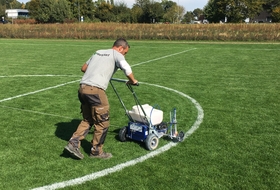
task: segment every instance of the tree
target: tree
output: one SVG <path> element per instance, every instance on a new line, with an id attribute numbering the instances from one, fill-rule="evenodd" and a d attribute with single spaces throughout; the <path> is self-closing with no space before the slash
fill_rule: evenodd
<path id="1" fill-rule="evenodd" d="M 280 22 L 280 1 L 278 0 L 267 0 L 265 4 L 263 6 L 264 10 L 271 14 L 272 17 L 272 21 L 275 22 Z"/>
<path id="2" fill-rule="evenodd" d="M 80 16 L 83 16 L 85 21 L 88 20 L 93 20 L 95 17 L 95 8 L 94 4 L 92 0 L 79 0 L 80 2 Z"/>
<path id="3" fill-rule="evenodd" d="M 161 3 L 156 2 L 154 3 L 153 3 L 149 6 L 148 11 L 148 15 L 150 19 L 150 20 L 152 23 L 157 22 L 161 22 L 163 18 L 164 12 L 163 8 L 161 4 Z"/>
<path id="4" fill-rule="evenodd" d="M 66 18 L 69 19 L 71 18 L 72 12 L 70 10 L 70 6 L 68 1 L 66 0 L 55 0 L 53 10 L 52 8 L 51 16 L 51 20 L 50 18 L 49 22 L 58 22 L 63 23 Z"/>
<path id="5" fill-rule="evenodd" d="M 172 1 L 168 0 L 162 0 L 161 4 L 162 4 L 164 11 L 167 12 L 169 8 L 170 9 L 172 6 L 176 5 L 176 3 Z"/>
<path id="6" fill-rule="evenodd" d="M 37 22 L 42 23 L 48 23 L 63 22 L 67 18 L 71 18 L 71 14 L 69 2 L 66 0 L 31 0 L 30 4 L 29 5 L 29 10 L 31 17 L 33 17 Z"/>
<path id="7" fill-rule="evenodd" d="M 204 14 L 209 21 L 212 22 L 218 22 L 224 18 L 227 18 L 227 22 L 237 23 L 242 22 L 244 22 L 245 19 L 250 18 L 251 21 L 255 16 L 259 14 L 264 10 L 266 11 L 272 15 L 273 10 L 277 10 L 276 7 L 280 6 L 280 1 L 278 0 L 209 0 L 207 5 L 204 8 Z M 277 11 L 275 11 L 275 15 L 277 15 Z"/>
<path id="8" fill-rule="evenodd" d="M 53 19 L 51 14 L 53 14 L 52 10 L 54 6 L 54 1 L 52 0 L 39 0 L 39 4 L 38 15 L 37 14 L 35 18 L 38 22 L 45 23 L 49 23 L 53 22 Z"/>
<path id="9" fill-rule="evenodd" d="M 127 6 L 125 3 L 116 3 L 113 7 L 112 12 L 115 16 L 115 22 L 117 22 L 130 23 L 131 21 L 131 11 Z"/>
<path id="10" fill-rule="evenodd" d="M 224 19 L 225 19 L 226 16 L 225 11 L 227 7 L 227 3 L 223 0 L 209 0 L 205 7 L 204 8 L 204 14 L 207 20 L 211 23 L 217 23 Z"/>
<path id="11" fill-rule="evenodd" d="M 273 8 L 271 13 L 272 17 L 272 21 L 275 22 L 280 22 L 280 6 L 276 6 L 278 7 Z"/>
<path id="12" fill-rule="evenodd" d="M 178 21 L 179 23 L 183 20 L 185 12 L 185 8 L 183 6 L 179 6 L 178 4 L 178 13 L 177 11 L 178 15 Z"/>
<path id="13" fill-rule="evenodd" d="M 99 19 L 102 22 L 111 22 L 115 20 L 112 10 L 113 10 L 113 5 L 109 4 L 111 3 L 102 2 L 96 7 L 95 16 L 95 17 Z"/>
<path id="14" fill-rule="evenodd" d="M 196 19 L 199 19 L 203 14 L 203 10 L 198 8 L 197 8 L 193 10 L 193 15 L 198 18 Z"/>
<path id="15" fill-rule="evenodd" d="M 259 15 L 262 10 L 263 12 L 263 4 L 265 4 L 265 0 L 245 0 L 245 4 L 246 8 L 245 13 L 247 19 L 248 17 L 250 21 L 253 20 L 253 19 L 258 13 Z"/>
<path id="16" fill-rule="evenodd" d="M 247 8 L 245 3 L 244 0 L 227 0 L 227 3 L 225 13 L 228 22 L 237 23 L 244 22 L 244 19 L 245 21 L 247 15 L 246 14 L 246 10 Z"/>
<path id="17" fill-rule="evenodd" d="M 6 4 L 6 0 L 0 0 L 0 17 L 4 16 L 3 17 L 5 16 Z"/>
<path id="18" fill-rule="evenodd" d="M 140 6 L 134 5 L 131 10 L 131 22 L 134 23 L 138 23 L 139 20 L 141 20 L 143 13 L 143 12 L 142 8 L 138 7 Z"/>
<path id="19" fill-rule="evenodd" d="M 25 4 L 25 9 L 28 9 L 29 10 L 30 1 Z"/>
<path id="20" fill-rule="evenodd" d="M 21 9 L 22 8 L 22 4 L 19 2 L 15 0 L 7 0 L 8 3 L 9 1 L 9 8 L 12 9 Z"/>
<path id="21" fill-rule="evenodd" d="M 182 21 L 186 23 L 191 23 L 194 19 L 195 16 L 193 12 L 189 11 L 188 10 L 184 16 L 183 20 Z"/>
<path id="22" fill-rule="evenodd" d="M 40 6 L 40 0 L 31 0 L 28 4 L 28 8 L 30 17 L 36 19 L 37 15 L 38 17 Z"/>
<path id="23" fill-rule="evenodd" d="M 164 15 L 163 16 L 164 22 L 179 23 L 184 19 L 185 10 L 184 7 L 177 5 L 175 2 L 166 0 L 162 0 L 162 4 L 161 2 L 164 11 Z"/>
<path id="24" fill-rule="evenodd" d="M 280 1 L 278 0 L 266 0 L 264 4 L 263 5 L 264 10 L 265 10 L 270 13 L 272 13 L 273 9 L 280 6 Z"/>
<path id="25" fill-rule="evenodd" d="M 152 3 L 151 0 L 135 0 L 135 2 L 134 6 L 137 6 L 141 8 L 142 10 L 142 15 L 140 15 L 140 17 L 138 21 L 140 23 L 150 23 L 152 20 L 152 18 L 150 18 L 150 7 Z"/>
<path id="26" fill-rule="evenodd" d="M 173 23 L 178 22 L 178 7 L 176 4 L 174 5 L 167 10 L 167 13 L 166 11 L 163 17 L 165 22 L 168 22 Z"/>
<path id="27" fill-rule="evenodd" d="M 70 9 L 72 14 L 72 18 L 74 18 L 78 21 L 82 20 L 81 19 L 81 17 L 82 15 L 85 21 L 92 20 L 96 17 L 94 17 L 95 9 L 95 3 L 91 0 L 68 0 L 70 4 Z"/>
<path id="28" fill-rule="evenodd" d="M 4 8 L 5 9 L 21 9 L 22 7 L 22 3 L 18 2 L 20 1 L 14 0 L 0 0 L 0 6 Z"/>
<path id="29" fill-rule="evenodd" d="M 72 13 L 72 17 L 76 19 L 78 21 L 80 21 L 81 11 L 80 0 L 68 0 L 70 4 L 70 9 Z"/>

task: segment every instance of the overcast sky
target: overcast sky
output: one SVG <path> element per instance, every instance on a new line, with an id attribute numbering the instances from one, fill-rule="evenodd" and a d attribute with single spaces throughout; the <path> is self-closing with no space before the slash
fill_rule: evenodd
<path id="1" fill-rule="evenodd" d="M 203 9 L 203 7 L 207 4 L 208 0 L 171 0 L 173 1 L 180 5 L 184 7 L 186 11 L 192 11 L 197 8 Z M 122 2 L 126 3 L 129 8 L 133 7 L 132 6 L 135 2 L 135 0 L 117 0 L 113 1 L 116 3 L 117 2 Z M 20 2 L 25 3 L 31 1 L 29 0 L 17 0 Z M 155 0 L 153 1 L 160 2 L 161 2 L 161 0 Z"/>

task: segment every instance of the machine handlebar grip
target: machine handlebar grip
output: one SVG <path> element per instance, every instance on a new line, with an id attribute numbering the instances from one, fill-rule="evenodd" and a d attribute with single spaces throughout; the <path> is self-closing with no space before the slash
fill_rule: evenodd
<path id="1" fill-rule="evenodd" d="M 115 78 L 111 78 L 112 81 L 123 82 L 129 85 L 138 86 L 139 86 L 139 82 L 138 82 L 134 84 L 128 83 L 128 80 L 120 79 Z"/>
<path id="2" fill-rule="evenodd" d="M 131 85 L 135 86 L 139 86 L 139 82 L 138 82 L 134 84 L 132 84 L 128 83 Z"/>

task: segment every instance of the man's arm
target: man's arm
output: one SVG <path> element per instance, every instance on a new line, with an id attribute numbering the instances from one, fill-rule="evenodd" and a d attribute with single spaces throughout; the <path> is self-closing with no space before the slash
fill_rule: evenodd
<path id="1" fill-rule="evenodd" d="M 84 72 L 87 70 L 88 65 L 86 63 L 81 67 L 81 71 Z"/>
<path id="2" fill-rule="evenodd" d="M 131 84 L 135 85 L 139 82 L 134 78 L 134 76 L 132 72 L 131 74 L 127 75 L 128 80 L 129 79 L 128 83 Z"/>

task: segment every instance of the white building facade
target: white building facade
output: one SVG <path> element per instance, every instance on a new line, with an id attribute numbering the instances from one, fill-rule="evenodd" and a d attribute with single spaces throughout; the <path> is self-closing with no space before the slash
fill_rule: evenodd
<path id="1" fill-rule="evenodd" d="M 12 18 L 14 19 L 20 17 L 28 17 L 28 15 L 29 11 L 26 9 L 7 9 L 5 12 L 8 18 Z"/>

